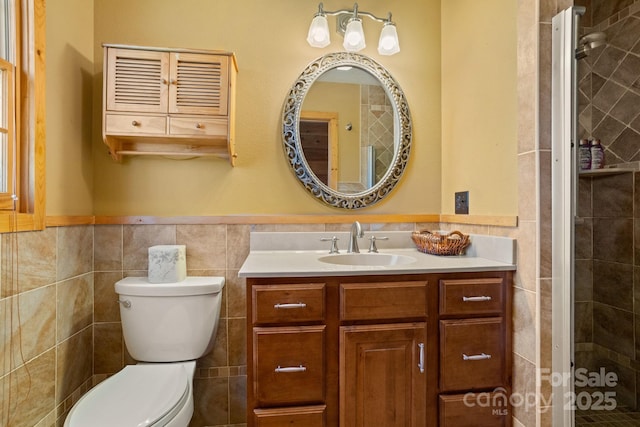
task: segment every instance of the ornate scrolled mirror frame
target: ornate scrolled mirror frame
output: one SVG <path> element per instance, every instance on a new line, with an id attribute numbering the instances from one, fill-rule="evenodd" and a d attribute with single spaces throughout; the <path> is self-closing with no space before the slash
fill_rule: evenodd
<path id="1" fill-rule="evenodd" d="M 339 52 L 325 55 L 315 60 L 307 66 L 294 83 L 287 96 L 283 111 L 283 143 L 285 154 L 295 175 L 303 186 L 317 199 L 335 208 L 356 209 L 371 206 L 386 197 L 397 184 L 403 174 L 409 159 L 412 137 L 412 125 L 408 103 L 400 86 L 384 67 L 369 57 L 349 52 Z M 347 66 L 356 67 L 371 73 L 381 83 L 393 107 L 395 124 L 394 141 L 395 148 L 392 163 L 383 177 L 369 189 L 356 193 L 339 192 L 325 185 L 312 171 L 304 155 L 301 143 L 299 126 L 304 98 L 313 84 L 323 73 L 334 68 Z"/>

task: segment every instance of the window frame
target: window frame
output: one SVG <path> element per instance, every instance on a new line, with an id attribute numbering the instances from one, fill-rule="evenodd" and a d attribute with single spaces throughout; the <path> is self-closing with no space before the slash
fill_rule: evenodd
<path id="1" fill-rule="evenodd" d="M 0 178 L 0 180 L 6 180 L 4 187 L 7 190 L 0 192 L 0 210 L 14 209 L 14 201 L 12 196 L 16 190 L 14 186 L 14 179 L 15 161 L 14 156 L 15 150 L 14 111 L 15 107 L 14 88 L 14 65 L 10 62 L 4 59 L 0 58 L 0 90 L 2 94 L 3 105 L 0 112 L 3 117 L 0 118 L 0 133 L 4 136 L 6 147 L 5 152 L 0 154 L 0 161 L 5 162 L 3 169 L 5 170 L 5 176 Z M 1 146 L 0 150 L 4 150 Z"/>
<path id="2" fill-rule="evenodd" d="M 42 230 L 45 226 L 45 171 L 46 147 L 45 106 L 46 70 L 45 65 L 46 29 L 45 0 L 15 0 L 16 16 L 16 38 L 14 82 L 14 104 L 15 124 L 14 131 L 15 183 L 17 198 L 12 209 L 0 211 L 0 232 Z"/>

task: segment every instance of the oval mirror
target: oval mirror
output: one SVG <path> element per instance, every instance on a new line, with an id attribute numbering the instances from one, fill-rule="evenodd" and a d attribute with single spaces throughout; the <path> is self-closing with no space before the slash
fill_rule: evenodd
<path id="1" fill-rule="evenodd" d="M 288 94 L 283 111 L 283 143 L 286 156 L 297 178 L 314 197 L 334 207 L 352 209 L 367 207 L 383 199 L 396 186 L 404 171 L 409 158 L 412 135 L 412 126 L 408 104 L 401 88 L 385 68 L 370 58 L 356 53 L 341 52 L 328 54 L 317 59 L 307 66 L 295 82 Z"/>

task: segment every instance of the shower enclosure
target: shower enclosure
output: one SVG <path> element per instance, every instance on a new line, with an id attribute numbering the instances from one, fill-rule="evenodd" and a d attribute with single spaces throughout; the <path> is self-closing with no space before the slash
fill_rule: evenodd
<path id="1" fill-rule="evenodd" d="M 561 395 L 563 405 L 557 408 L 554 400 L 554 425 L 589 425 L 598 422 L 630 422 L 640 424 L 640 266 L 640 89 L 640 0 L 591 0 L 563 12 L 554 18 L 553 89 L 553 226 L 554 372 L 568 373 L 571 380 L 554 388 L 554 398 Z M 578 156 L 578 140 L 601 140 L 605 153 L 605 169 L 581 171 Z"/>

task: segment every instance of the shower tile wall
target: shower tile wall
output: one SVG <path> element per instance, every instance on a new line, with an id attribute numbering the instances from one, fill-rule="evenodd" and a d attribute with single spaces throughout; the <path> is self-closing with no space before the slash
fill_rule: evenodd
<path id="1" fill-rule="evenodd" d="M 394 124 L 393 109 L 389 99 L 383 87 L 374 85 L 362 85 L 361 96 L 361 121 L 363 131 L 361 135 L 361 147 L 366 147 L 372 145 L 375 149 L 376 160 L 375 163 L 375 178 L 376 182 L 380 181 L 387 171 L 392 162 L 394 154 Z M 366 164 L 362 164 L 361 171 L 366 172 L 368 168 Z M 366 182 L 366 176 L 362 176 L 360 182 Z M 363 155 L 361 158 L 365 162 L 367 157 Z"/>
<path id="2" fill-rule="evenodd" d="M 615 388 L 617 404 L 635 408 L 640 406 L 640 286 L 640 173 L 628 172 L 623 174 L 590 177 L 584 176 L 579 179 L 578 216 L 576 223 L 576 260 L 575 319 L 576 366 L 598 371 L 602 367 L 619 375 L 619 385 Z M 640 0 L 589 0 L 580 3 L 588 9 L 582 21 L 581 35 L 600 30 L 607 34 L 607 45 L 596 49 L 578 64 L 579 98 L 579 138 L 599 138 L 605 148 L 605 165 L 637 166 L 640 161 Z"/>
<path id="3" fill-rule="evenodd" d="M 582 34 L 600 31 L 607 33 L 607 47 L 595 48 L 590 56 L 579 62 L 578 72 L 579 86 L 579 132 L 580 138 L 599 138 L 606 150 L 605 155 L 606 164 L 620 164 L 640 161 L 640 71 L 640 4 L 639 0 L 591 0 L 584 3 L 587 9 L 583 22 L 587 26 L 582 29 Z"/>
<path id="4" fill-rule="evenodd" d="M 637 395 L 640 390 L 640 334 L 633 332 L 640 329 L 640 198 L 634 190 L 640 188 L 640 173 L 628 173 L 581 178 L 579 184 L 579 209 L 576 224 L 576 295 L 575 314 L 576 368 L 585 367 L 591 372 L 597 372 L 603 367 L 609 372 L 615 372 L 620 380 L 615 390 L 617 403 L 634 409 L 638 407 Z"/>

